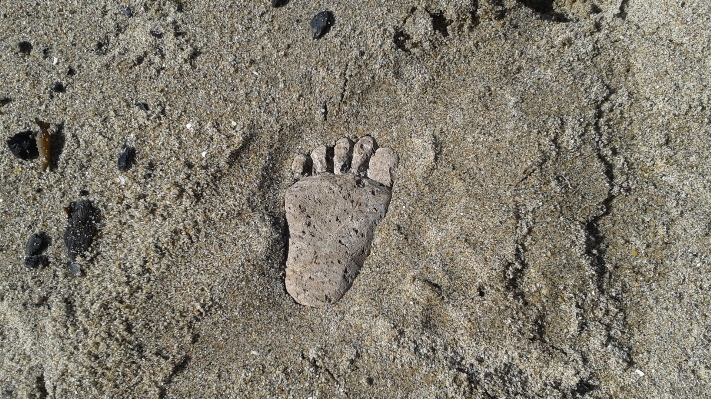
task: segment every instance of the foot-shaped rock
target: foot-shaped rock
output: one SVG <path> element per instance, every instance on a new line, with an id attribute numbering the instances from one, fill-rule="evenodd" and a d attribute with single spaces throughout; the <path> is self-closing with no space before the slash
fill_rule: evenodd
<path id="1" fill-rule="evenodd" d="M 376 226 L 385 215 L 391 199 L 391 189 L 398 161 L 397 155 L 389 148 L 378 148 L 374 138 L 365 135 L 355 145 L 347 138 L 338 139 L 334 147 L 318 146 L 309 156 L 297 155 L 292 163 L 292 172 L 298 181 L 287 189 L 285 199 L 286 216 L 290 234 L 285 283 L 287 291 L 300 304 L 317 307 L 337 302 L 352 285 L 370 251 L 370 247 Z"/>

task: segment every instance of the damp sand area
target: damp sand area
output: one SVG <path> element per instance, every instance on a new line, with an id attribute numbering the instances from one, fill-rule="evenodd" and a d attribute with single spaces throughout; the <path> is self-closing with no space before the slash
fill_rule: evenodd
<path id="1" fill-rule="evenodd" d="M 422 2 L 132 0 L 121 4 L 89 0 L 78 2 L 0 2 L 0 393 L 1 398 L 638 398 L 705 397 L 711 382 L 711 249 L 711 144 L 710 75 L 711 6 L 705 2 L 529 0 Z M 343 168 L 353 146 L 366 136 L 398 158 L 357 163 Z M 336 156 L 339 141 L 350 149 Z"/>

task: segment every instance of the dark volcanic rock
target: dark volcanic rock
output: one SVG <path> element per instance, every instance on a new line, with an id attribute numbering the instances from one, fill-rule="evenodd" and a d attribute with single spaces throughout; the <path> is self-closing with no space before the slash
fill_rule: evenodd
<path id="1" fill-rule="evenodd" d="M 310 23 L 312 34 L 313 39 L 319 39 L 329 31 L 331 26 L 334 21 L 334 17 L 332 11 L 322 11 L 314 16 Z"/>
<path id="2" fill-rule="evenodd" d="M 50 239 L 44 232 L 40 232 L 32 235 L 26 244 L 26 256 L 30 257 L 31 256 L 38 255 L 45 251 L 50 243 Z"/>
<path id="3" fill-rule="evenodd" d="M 58 93 L 62 93 L 66 91 L 66 89 L 63 83 L 58 81 L 55 81 L 51 87 L 51 89 L 52 91 Z"/>
<path id="4" fill-rule="evenodd" d="M 33 48 L 33 47 L 31 43 L 27 41 L 22 41 L 18 43 L 18 48 L 21 53 L 26 54 L 30 54 Z"/>
<path id="5" fill-rule="evenodd" d="M 64 240 L 70 259 L 74 262 L 78 256 L 89 250 L 97 230 L 97 224 L 100 219 L 100 211 L 94 207 L 90 200 L 73 201 L 68 208 L 69 216 L 69 223 L 64 234 Z"/>
<path id="6" fill-rule="evenodd" d="M 117 162 L 117 166 L 120 171 L 127 171 L 132 165 L 134 161 L 135 155 L 135 148 L 125 145 L 124 146 L 122 151 L 120 154 Z"/>
<path id="7" fill-rule="evenodd" d="M 35 134 L 31 131 L 25 131 L 16 134 L 7 140 L 7 143 L 12 153 L 17 157 L 21 159 L 26 160 L 37 158 L 39 155 L 37 144 L 35 138 Z"/>
<path id="8" fill-rule="evenodd" d="M 47 256 L 43 255 L 32 255 L 34 256 L 29 256 L 25 258 L 24 263 L 25 267 L 33 269 L 36 269 L 40 267 L 45 267 L 49 265 L 49 260 Z"/>

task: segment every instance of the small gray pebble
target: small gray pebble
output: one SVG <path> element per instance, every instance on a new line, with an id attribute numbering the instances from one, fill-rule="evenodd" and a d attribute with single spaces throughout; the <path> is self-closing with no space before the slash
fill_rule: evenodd
<path id="1" fill-rule="evenodd" d="M 126 17 L 130 17 L 129 18 L 133 16 L 131 8 L 127 6 L 124 10 L 123 12 Z"/>
<path id="2" fill-rule="evenodd" d="M 82 272 L 81 267 L 78 262 L 71 262 L 69 265 L 69 269 L 71 273 L 75 276 L 80 276 Z"/>
<path id="3" fill-rule="evenodd" d="M 39 232 L 32 235 L 26 244 L 26 255 L 28 257 L 41 254 L 48 246 L 50 244 L 50 240 L 48 236 L 43 232 Z"/>
<path id="4" fill-rule="evenodd" d="M 319 39 L 329 31 L 330 27 L 334 21 L 334 14 L 330 11 L 326 10 L 318 13 L 313 18 L 310 23 L 312 34 L 313 39 Z"/>

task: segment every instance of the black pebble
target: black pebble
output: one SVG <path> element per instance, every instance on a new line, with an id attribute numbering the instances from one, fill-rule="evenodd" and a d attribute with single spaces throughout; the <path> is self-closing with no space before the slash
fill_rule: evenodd
<path id="1" fill-rule="evenodd" d="M 135 157 L 135 148 L 125 145 L 124 145 L 123 149 L 118 158 L 117 166 L 120 171 L 127 171 L 132 165 L 134 161 Z"/>
<path id="2" fill-rule="evenodd" d="M 35 269 L 39 268 L 40 266 L 45 267 L 49 265 L 49 260 L 47 256 L 43 255 L 32 255 L 34 256 L 29 256 L 24 259 L 24 266 L 28 268 Z"/>
<path id="3" fill-rule="evenodd" d="M 133 16 L 132 11 L 130 7 L 126 7 L 123 12 L 124 15 L 129 18 Z"/>
<path id="4" fill-rule="evenodd" d="M 17 157 L 24 160 L 34 159 L 38 157 L 39 153 L 34 133 L 31 131 L 24 131 L 17 134 L 7 140 L 7 143 L 12 153 Z"/>
<path id="5" fill-rule="evenodd" d="M 18 43 L 18 47 L 20 52 L 26 54 L 30 54 L 33 48 L 33 47 L 31 43 L 27 41 L 22 41 Z"/>
<path id="6" fill-rule="evenodd" d="M 80 190 L 79 195 L 82 196 L 87 196 L 89 195 L 89 191 L 85 189 L 81 189 L 83 190 Z"/>
<path id="7" fill-rule="evenodd" d="M 0 99 L 0 106 L 3 106 L 8 104 L 13 101 L 12 100 L 12 99 L 8 97 L 4 97 Z"/>
<path id="8" fill-rule="evenodd" d="M 65 90 L 65 88 L 62 82 L 57 81 L 52 85 L 51 90 L 58 93 L 63 93 Z"/>
<path id="9" fill-rule="evenodd" d="M 69 216 L 69 222 L 64 234 L 64 241 L 71 261 L 75 261 L 78 256 L 89 250 L 93 240 L 93 238 L 97 231 L 97 224 L 100 219 L 100 211 L 94 207 L 90 200 L 80 200 L 71 202 L 68 208 Z"/>
<path id="10" fill-rule="evenodd" d="M 41 254 L 42 252 L 46 250 L 50 243 L 50 238 L 44 232 L 40 232 L 32 235 L 26 244 L 26 256 L 33 256 Z"/>
<path id="11" fill-rule="evenodd" d="M 271 3 L 272 7 L 281 7 L 287 4 L 288 2 L 288 0 L 271 0 Z"/>
<path id="12" fill-rule="evenodd" d="M 142 110 L 146 112 L 148 112 L 150 109 L 148 104 L 144 102 L 138 102 L 138 101 L 134 103 L 137 106 Z"/>
<path id="13" fill-rule="evenodd" d="M 319 39 L 329 31 L 331 26 L 334 21 L 334 14 L 330 11 L 322 11 L 314 16 L 310 23 L 312 34 L 313 39 Z"/>

